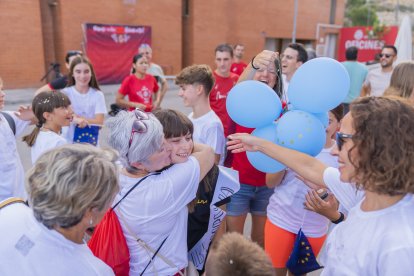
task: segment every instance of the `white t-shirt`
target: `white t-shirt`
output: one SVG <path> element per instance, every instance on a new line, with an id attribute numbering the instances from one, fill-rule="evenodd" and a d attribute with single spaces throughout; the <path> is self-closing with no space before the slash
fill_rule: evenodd
<path id="1" fill-rule="evenodd" d="M 225 156 L 225 142 L 224 129 L 221 121 L 213 110 L 198 118 L 193 118 L 193 112 L 188 115 L 194 126 L 193 140 L 198 143 L 204 144 L 212 147 L 215 153 L 220 155 L 219 165 L 223 165 Z"/>
<path id="2" fill-rule="evenodd" d="M 97 90 L 93 88 L 89 88 L 88 92 L 83 94 L 79 92 L 75 89 L 75 85 L 64 89 L 61 91 L 68 96 L 71 102 L 71 106 L 75 114 L 83 117 L 89 119 L 94 118 L 98 114 L 103 114 L 107 113 L 107 110 L 104 96 L 102 92 Z M 69 126 L 71 127 L 62 127 L 62 136 L 66 138 L 69 143 L 73 143 L 73 138 L 75 127 L 74 123 Z"/>
<path id="3" fill-rule="evenodd" d="M 31 148 L 31 154 L 32 164 L 34 164 L 39 157 L 45 152 L 52 149 L 62 145 L 67 144 L 67 140 L 53 131 L 43 131 L 41 130 L 38 135 L 35 143 Z"/>
<path id="4" fill-rule="evenodd" d="M 23 204 L 17 203 L 0 209 L 0 235 L 1 239 L 0 248 L 0 275 L 69 275 L 114 275 L 112 269 L 100 260 L 94 256 L 86 244 L 77 244 L 67 239 L 57 231 L 48 229 L 36 220 L 30 208 Z"/>
<path id="5" fill-rule="evenodd" d="M 362 200 L 365 194 L 364 190 L 358 190 L 353 183 L 345 183 L 340 180 L 340 173 L 338 169 L 333 167 L 329 167 L 325 169 L 323 177 L 325 184 L 334 195 L 340 203 L 342 207 L 348 212 Z"/>
<path id="6" fill-rule="evenodd" d="M 6 119 L 0 113 L 0 201 L 10 197 L 20 197 L 26 199 L 26 194 L 24 186 L 24 170 L 17 150 L 16 139 Z M 16 127 L 16 136 L 20 136 L 24 130 L 29 124 L 30 122 L 21 120 L 14 115 L 13 112 L 7 112 L 14 119 Z"/>
<path id="7" fill-rule="evenodd" d="M 392 206 L 381 210 L 366 212 L 361 210 L 361 202 L 351 210 L 346 220 L 337 226 L 330 234 L 326 243 L 326 252 L 323 263 L 325 267 L 321 275 L 391 275 L 413 275 L 414 271 L 414 202 L 413 195 L 409 194 Z"/>
<path id="8" fill-rule="evenodd" d="M 267 212 L 268 219 L 275 225 L 288 231 L 296 234 L 301 227 L 305 235 L 309 237 L 320 237 L 326 234 L 328 229 L 329 220 L 323 216 L 311 211 L 304 209 L 305 197 L 310 188 L 295 176 L 298 175 L 293 171 L 289 169 L 281 184 L 275 187 L 274 194 L 270 197 Z M 328 166 L 337 167 L 337 157 L 330 154 L 331 148 L 325 148 L 315 157 Z"/>
<path id="9" fill-rule="evenodd" d="M 382 72 L 381 68 L 375 68 L 377 69 L 370 70 L 367 75 L 365 82 L 365 85 L 370 85 L 371 89 L 371 94 L 369 95 L 376 96 L 382 96 L 384 93 L 385 89 L 389 86 L 392 73 L 392 71 L 390 72 L 385 72 L 387 73 Z"/>
<path id="10" fill-rule="evenodd" d="M 125 223 L 137 237 L 141 239 L 154 250 L 158 249 L 164 239 L 167 238 L 159 252 L 175 264 L 175 268 L 171 267 L 158 257 L 154 257 L 154 262 L 148 266 L 144 275 L 154 275 L 154 269 L 161 275 L 173 275 L 181 269 L 187 267 L 188 262 L 187 251 L 187 231 L 188 213 L 187 204 L 195 198 L 199 182 L 200 172 L 199 162 L 191 156 L 187 162 L 174 165 L 160 174 L 150 176 L 142 182 L 116 207 L 115 211 L 118 215 L 130 251 L 130 275 L 139 275 L 154 254 L 145 250 L 130 233 Z M 120 174 L 121 191 L 115 198 L 114 203 L 118 202 L 129 189 L 141 179 L 131 178 Z"/>

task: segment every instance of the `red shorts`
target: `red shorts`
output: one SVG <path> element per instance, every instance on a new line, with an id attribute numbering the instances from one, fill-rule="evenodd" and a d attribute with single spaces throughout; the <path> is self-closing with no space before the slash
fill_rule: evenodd
<path id="1" fill-rule="evenodd" d="M 293 249 L 294 244 L 297 234 L 295 234 L 276 226 L 267 219 L 265 226 L 265 250 L 271 259 L 274 267 L 277 268 L 286 268 L 286 263 Z M 321 249 L 326 238 L 326 235 L 318 238 L 312 238 L 306 237 L 311 245 L 314 255 L 317 256 Z"/>

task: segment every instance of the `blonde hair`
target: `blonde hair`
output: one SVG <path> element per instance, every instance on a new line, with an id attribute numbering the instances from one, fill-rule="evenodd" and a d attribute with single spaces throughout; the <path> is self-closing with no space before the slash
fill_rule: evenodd
<path id="1" fill-rule="evenodd" d="M 96 208 L 101 211 L 110 204 L 119 189 L 118 178 L 118 171 L 115 163 L 118 157 L 115 151 L 108 149 L 100 149 L 89 145 L 77 144 L 73 144 L 56 148 L 42 155 L 28 172 L 26 188 L 29 196 L 29 205 L 33 210 L 36 219 L 50 229 L 58 226 L 64 228 L 69 228 L 79 223 L 82 219 L 86 211 L 92 208 Z"/>
<path id="2" fill-rule="evenodd" d="M 275 272 L 271 261 L 263 249 L 257 244 L 247 239 L 239 233 L 233 232 L 224 234 L 215 247 L 213 246 L 208 257 L 206 268 L 206 276 L 228 276 L 226 275 L 239 276 L 247 275 L 254 276 L 273 276 Z"/>
<path id="3" fill-rule="evenodd" d="M 400 96 L 404 98 L 409 98 L 413 92 L 414 86 L 414 61 L 409 61 L 407 62 L 403 62 L 396 66 L 393 71 L 391 78 L 389 87 L 384 93 L 384 95 L 391 95 Z"/>

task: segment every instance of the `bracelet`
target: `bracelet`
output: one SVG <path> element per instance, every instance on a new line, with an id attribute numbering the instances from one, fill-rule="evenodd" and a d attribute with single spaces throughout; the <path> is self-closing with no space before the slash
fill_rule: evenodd
<path id="1" fill-rule="evenodd" d="M 254 56 L 251 61 L 251 65 L 253 69 L 258 70 L 259 68 L 254 66 L 254 60 L 256 56 Z"/>
<path id="2" fill-rule="evenodd" d="M 335 224 L 339 224 L 340 222 L 344 221 L 345 217 L 343 213 L 342 212 L 338 212 L 340 213 L 340 217 L 336 220 L 334 221 L 330 221 Z"/>

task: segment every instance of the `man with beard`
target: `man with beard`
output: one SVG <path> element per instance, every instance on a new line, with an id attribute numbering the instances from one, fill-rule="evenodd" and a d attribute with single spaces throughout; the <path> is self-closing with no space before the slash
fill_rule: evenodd
<path id="1" fill-rule="evenodd" d="M 368 74 L 361 91 L 361 96 L 382 96 L 385 90 L 389 85 L 391 76 L 393 71 L 393 64 L 397 58 L 397 49 L 392 45 L 385 45 L 382 49 L 380 55 L 380 67 L 372 70 L 368 72 Z"/>

